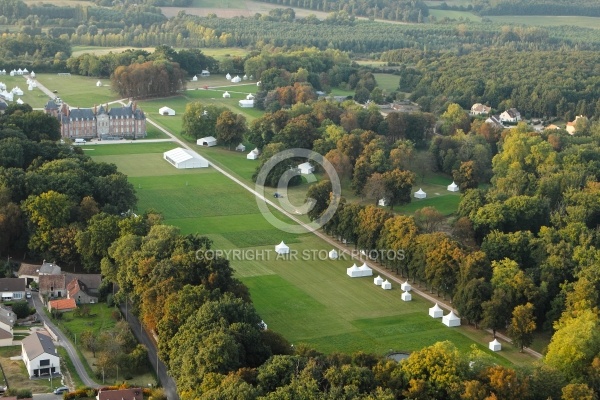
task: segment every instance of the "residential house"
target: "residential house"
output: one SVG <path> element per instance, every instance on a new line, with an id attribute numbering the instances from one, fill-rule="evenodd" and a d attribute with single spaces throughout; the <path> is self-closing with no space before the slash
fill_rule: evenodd
<path id="1" fill-rule="evenodd" d="M 7 346 L 11 346 L 13 339 L 13 327 L 17 320 L 16 314 L 11 310 L 0 304 L 0 347 Z"/>
<path id="2" fill-rule="evenodd" d="M 54 263 L 49 263 L 44 260 L 41 266 L 39 265 L 22 263 L 19 269 L 17 274 L 19 278 L 24 278 L 26 281 L 26 286 L 29 286 L 33 282 L 39 283 L 39 275 L 60 275 L 62 272 L 60 267 Z"/>
<path id="3" fill-rule="evenodd" d="M 96 400 L 143 400 L 143 392 L 141 388 L 128 388 L 130 389 L 111 390 L 99 389 Z"/>
<path id="4" fill-rule="evenodd" d="M 514 124 L 520 121 L 521 121 L 521 116 L 520 112 L 516 109 L 515 108 L 511 108 L 507 110 L 500 114 L 499 118 L 501 122 L 506 123 L 512 123 Z"/>
<path id="5" fill-rule="evenodd" d="M 48 311 L 52 312 L 54 310 L 61 312 L 65 312 L 74 310 L 78 307 L 74 299 L 70 298 L 66 299 L 64 299 L 52 300 L 48 302 Z"/>
<path id="6" fill-rule="evenodd" d="M 491 107 L 484 105 L 480 103 L 476 103 L 471 107 L 470 114 L 470 115 L 474 116 L 483 115 L 488 115 L 491 111 Z"/>
<path id="7" fill-rule="evenodd" d="M 86 285 L 81 281 L 77 279 L 73 279 L 68 283 L 67 288 L 67 298 L 74 300 L 76 304 L 84 304 L 97 303 L 99 298 L 88 293 Z"/>
<path id="8" fill-rule="evenodd" d="M 50 336 L 39 332 L 34 332 L 22 340 L 22 357 L 30 377 L 39 377 L 52 374 L 60 374 L 60 360 L 55 346 Z"/>
<path id="9" fill-rule="evenodd" d="M 570 122 L 567 122 L 566 126 L 566 130 L 570 135 L 574 135 L 576 133 L 577 127 L 576 129 L 577 121 L 580 119 L 586 118 L 585 116 L 581 115 L 577 116 L 576 116 L 575 120 Z"/>
<path id="10" fill-rule="evenodd" d="M 0 293 L 2 301 L 21 300 L 25 298 L 25 279 L 19 278 L 0 278 Z"/>
<path id="11" fill-rule="evenodd" d="M 66 282 L 72 282 L 75 278 L 82 283 L 85 287 L 85 292 L 94 297 L 99 297 L 99 291 L 102 281 L 101 274 L 80 274 L 66 273 Z"/>
<path id="12" fill-rule="evenodd" d="M 504 126 L 502 122 L 499 117 L 500 116 L 496 116 L 492 115 L 485 120 L 485 122 L 494 126 L 495 127 L 500 128 L 504 128 Z"/>
<path id="13" fill-rule="evenodd" d="M 39 275 L 39 294 L 41 298 L 47 297 L 48 299 L 57 298 L 61 297 L 66 296 L 66 276 L 61 274 L 62 275 Z"/>

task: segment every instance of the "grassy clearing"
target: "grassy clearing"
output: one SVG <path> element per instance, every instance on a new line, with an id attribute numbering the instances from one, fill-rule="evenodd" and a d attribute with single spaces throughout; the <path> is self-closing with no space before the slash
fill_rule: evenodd
<path id="1" fill-rule="evenodd" d="M 35 88 L 31 91 L 28 90 L 27 79 L 25 76 L 16 76 L 4 75 L 0 77 L 0 82 L 6 83 L 7 91 L 11 91 L 16 85 L 23 91 L 23 95 L 21 96 L 14 95 L 14 99 L 15 103 L 20 98 L 26 103 L 35 108 L 43 108 L 49 98 L 39 88 Z M 37 80 L 37 73 L 36 78 Z"/>
<path id="2" fill-rule="evenodd" d="M 58 90 L 57 95 L 64 101 L 73 107 L 90 107 L 116 100 L 120 97 L 111 91 L 110 86 L 110 81 L 105 79 L 99 79 L 103 84 L 102 88 L 96 86 L 98 78 L 85 77 L 76 75 L 72 75 L 69 77 L 59 76 L 56 74 L 38 74 L 35 78 L 50 90 Z"/>
<path id="3" fill-rule="evenodd" d="M 5 374 L 8 384 L 11 388 L 26 389 L 31 389 L 33 393 L 49 393 L 51 386 L 50 378 L 30 379 L 23 361 L 21 360 L 10 360 L 10 357 L 18 356 L 21 355 L 21 346 L 0 347 L 0 363 Z M 60 378 L 53 379 L 53 386 L 56 387 L 60 385 Z"/>
<path id="4" fill-rule="evenodd" d="M 446 10 L 442 10 L 430 9 L 429 12 L 430 16 L 433 16 L 440 20 L 444 18 L 454 19 L 458 20 L 462 18 L 464 20 L 476 22 L 481 22 L 482 18 L 470 12 L 466 11 Z"/>
<path id="5" fill-rule="evenodd" d="M 382 89 L 391 92 L 397 90 L 399 85 L 399 76 L 391 74 L 383 73 L 375 73 L 374 75 L 378 86 Z"/>
<path id="6" fill-rule="evenodd" d="M 191 7 L 204 8 L 223 8 L 242 9 L 246 9 L 246 2 L 243 0 L 194 0 Z"/>
<path id="7" fill-rule="evenodd" d="M 118 308 L 112 307 L 107 307 L 107 305 L 103 303 L 97 304 L 88 304 L 91 312 L 89 317 L 76 317 L 72 311 L 64 313 L 62 319 L 57 324 L 61 329 L 71 333 L 71 337 L 74 334 L 78 336 L 85 331 L 91 331 L 97 334 L 99 334 L 104 331 L 114 328 L 116 322 L 110 315 Z"/>
<path id="8" fill-rule="evenodd" d="M 494 22 L 501 23 L 509 23 L 527 25 L 533 25 L 550 27 L 555 26 L 561 26 L 565 25 L 581 27 L 581 28 L 600 29 L 600 17 L 569 16 L 490 16 L 486 17 Z"/>

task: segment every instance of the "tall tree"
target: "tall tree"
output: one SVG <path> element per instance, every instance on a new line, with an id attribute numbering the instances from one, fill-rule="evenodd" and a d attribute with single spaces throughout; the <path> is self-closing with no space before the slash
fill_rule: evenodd
<path id="1" fill-rule="evenodd" d="M 221 113 L 217 119 L 215 129 L 217 134 L 217 138 L 223 145 L 228 147 L 231 151 L 232 146 L 240 144 L 247 130 L 246 121 L 244 116 L 240 114 L 234 114 L 233 112 L 226 110 Z"/>
<path id="2" fill-rule="evenodd" d="M 535 320 L 533 313 L 534 307 L 532 303 L 527 303 L 524 305 L 519 305 L 514 308 L 510 325 L 507 332 L 513 341 L 513 342 L 520 350 L 522 353 L 524 347 L 529 346 L 533 341 L 534 336 L 533 334 L 536 328 Z"/>

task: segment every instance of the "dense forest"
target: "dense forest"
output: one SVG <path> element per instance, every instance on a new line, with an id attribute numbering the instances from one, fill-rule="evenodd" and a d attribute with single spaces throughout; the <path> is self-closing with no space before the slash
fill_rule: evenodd
<path id="1" fill-rule="evenodd" d="M 472 9 L 482 15 L 528 15 L 581 16 L 596 17 L 600 16 L 600 4 L 594 0 L 492 0 L 474 0 Z"/>

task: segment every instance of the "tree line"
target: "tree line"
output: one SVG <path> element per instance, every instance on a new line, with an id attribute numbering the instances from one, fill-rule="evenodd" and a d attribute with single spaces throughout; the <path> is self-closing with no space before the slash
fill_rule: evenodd
<path id="1" fill-rule="evenodd" d="M 578 0 L 570 2 L 566 2 L 558 0 L 535 0 L 531 1 L 515 0 L 502 0 L 498 1 L 482 0 L 475 0 L 472 8 L 481 15 L 543 15 L 566 16 L 600 16 L 600 7 L 597 2 L 590 0 Z"/>

